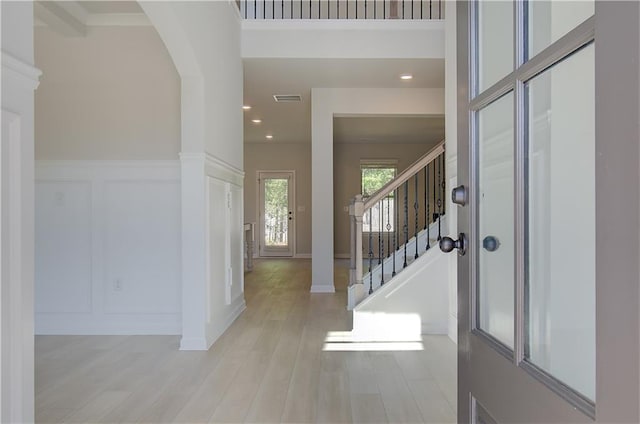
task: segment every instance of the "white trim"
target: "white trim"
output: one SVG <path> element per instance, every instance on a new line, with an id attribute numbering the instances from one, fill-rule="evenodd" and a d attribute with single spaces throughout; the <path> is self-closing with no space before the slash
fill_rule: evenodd
<path id="1" fill-rule="evenodd" d="M 316 284 L 317 285 L 312 285 L 310 291 L 312 293 L 335 293 L 335 289 L 332 283 L 331 285 L 328 284 L 320 285 Z"/>
<path id="2" fill-rule="evenodd" d="M 184 351 L 199 351 L 208 350 L 209 346 L 207 341 L 204 337 L 198 338 L 186 338 L 182 337 L 180 341 L 180 345 L 179 350 Z"/>
<path id="3" fill-rule="evenodd" d="M 260 258 L 283 257 L 295 257 L 297 249 L 296 238 L 297 219 L 296 200 L 296 170 L 257 170 L 256 173 L 257 188 L 256 193 L 257 199 L 256 220 L 258 228 L 257 234 L 258 236 L 258 254 Z M 290 240 L 291 255 L 265 255 L 262 253 L 264 248 L 261 243 L 264 241 L 264 233 L 263 235 L 264 226 L 261 218 L 261 214 L 263 210 L 263 204 L 261 200 L 261 195 L 262 187 L 260 183 L 261 178 L 261 174 L 291 174 L 291 182 L 290 191 L 291 195 L 290 199 L 291 206 L 290 210 L 294 211 L 293 218 L 293 222 Z"/>
<path id="4" fill-rule="evenodd" d="M 13 79 L 26 88 L 34 90 L 39 86 L 39 79 L 42 74 L 42 71 L 30 64 L 2 50 L 2 76 L 3 80 L 5 77 Z"/>
<path id="5" fill-rule="evenodd" d="M 182 163 L 194 162 L 202 164 L 205 174 L 211 177 L 217 178 L 235 185 L 242 187 L 244 183 L 244 171 L 231 164 L 208 153 L 180 153 L 180 159 Z"/>
<path id="6" fill-rule="evenodd" d="M 45 172 L 50 169 L 72 168 L 81 169 L 84 171 L 91 170 L 105 170 L 117 168 L 120 169 L 133 170 L 142 168 L 147 169 L 159 169 L 163 168 L 172 169 L 179 171 L 180 163 L 178 160 L 51 160 L 48 159 L 44 160 L 34 160 L 38 170 Z"/>
<path id="7" fill-rule="evenodd" d="M 433 30 L 444 31 L 444 20 L 438 20 L 434 19 L 428 20 L 379 19 L 375 20 L 335 19 L 266 19 L 242 19 L 242 30 L 342 30 L 356 31 L 367 30 L 395 30 L 393 31 L 404 30 L 412 31 L 419 30 Z"/>
<path id="8" fill-rule="evenodd" d="M 208 350 L 213 344 L 233 323 L 242 313 L 246 308 L 246 302 L 243 297 L 240 297 L 241 301 L 233 310 L 230 314 L 228 314 L 223 325 L 222 326 L 218 326 L 219 330 L 208 334 L 204 344 L 206 347 L 201 349 L 196 347 L 197 348 L 191 348 L 183 347 L 182 341 L 181 343 L 180 350 Z M 187 338 L 187 344 L 189 341 Z"/>

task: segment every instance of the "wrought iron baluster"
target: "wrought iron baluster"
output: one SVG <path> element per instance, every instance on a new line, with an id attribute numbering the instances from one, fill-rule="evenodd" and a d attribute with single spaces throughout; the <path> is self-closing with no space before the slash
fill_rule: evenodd
<path id="1" fill-rule="evenodd" d="M 266 19 L 266 0 L 263 0 L 263 19 Z"/>
<path id="2" fill-rule="evenodd" d="M 432 0 L 429 0 L 429 19 L 432 19 L 433 18 L 432 11 Z"/>
<path id="3" fill-rule="evenodd" d="M 430 226 L 431 222 L 429 218 L 430 216 L 430 205 L 428 201 L 429 195 L 429 163 L 425 168 L 425 205 L 426 209 L 425 218 L 425 222 L 427 234 L 427 239 L 426 250 L 430 249 Z"/>
<path id="4" fill-rule="evenodd" d="M 440 190 L 439 191 L 437 203 L 438 211 L 438 236 L 437 240 L 440 241 L 441 239 L 441 221 L 442 209 L 441 211 L 442 203 L 442 194 Z M 438 166 L 438 175 L 439 187 L 442 182 L 441 177 L 441 169 L 440 158 L 437 158 Z"/>
<path id="5" fill-rule="evenodd" d="M 382 212 L 381 207 L 382 203 L 380 200 L 378 203 L 378 207 L 379 211 L 378 216 L 379 221 L 378 224 L 378 253 L 379 255 L 378 260 L 378 264 L 381 264 L 382 260 L 381 239 L 382 241 Z"/>
<path id="6" fill-rule="evenodd" d="M 414 0 L 411 0 L 411 19 L 414 19 Z"/>
<path id="7" fill-rule="evenodd" d="M 387 196 L 387 247 L 387 251 L 389 251 L 389 256 L 393 255 L 393 250 L 391 250 L 391 239 L 394 237 L 391 237 L 391 210 L 390 212 L 391 204 L 391 196 Z"/>
<path id="8" fill-rule="evenodd" d="M 414 259 L 418 259 L 418 238 L 419 204 L 418 195 L 419 197 L 418 186 L 418 173 L 416 173 L 414 179 L 414 208 L 415 220 L 414 224 L 415 232 L 415 252 Z"/>
<path id="9" fill-rule="evenodd" d="M 394 219 L 395 223 L 394 227 L 393 244 L 393 248 L 392 252 L 393 260 L 392 259 L 393 267 L 392 276 L 396 276 L 396 254 L 398 243 L 398 227 L 399 223 L 398 220 L 397 199 L 397 195 L 398 191 L 394 189 Z"/>
<path id="10" fill-rule="evenodd" d="M 369 254 L 368 252 L 369 258 L 369 267 L 370 283 L 370 287 L 369 293 L 370 295 L 373 291 L 372 286 L 373 279 L 372 272 L 373 250 L 372 237 L 373 232 L 372 225 L 372 209 L 369 209 Z"/>
<path id="11" fill-rule="evenodd" d="M 442 203 L 442 209 L 441 213 L 443 216 L 446 212 L 446 204 L 445 200 L 446 196 L 446 160 L 444 152 L 441 156 L 442 156 L 442 183 L 441 181 L 442 187 L 441 195 Z"/>
<path id="12" fill-rule="evenodd" d="M 284 19 L 284 0 L 281 0 L 281 19 Z"/>
<path id="13" fill-rule="evenodd" d="M 368 0 L 364 0 L 364 19 L 367 19 L 368 18 L 367 11 Z"/>
<path id="14" fill-rule="evenodd" d="M 427 195 L 428 189 L 427 170 L 427 166 L 425 166 L 424 171 L 425 177 L 424 198 L 425 209 L 424 210 L 424 226 L 423 230 L 427 229 L 428 225 L 427 214 L 428 216 L 427 207 L 428 202 Z"/>
<path id="15" fill-rule="evenodd" d="M 432 214 L 430 222 L 435 222 L 436 218 L 437 220 L 436 203 L 436 162 L 435 160 L 431 163 L 433 174 L 433 181 L 432 185 L 433 195 L 433 214 Z"/>
<path id="16" fill-rule="evenodd" d="M 358 0 L 355 0 L 355 19 L 358 19 Z"/>
<path id="17" fill-rule="evenodd" d="M 384 284 L 384 258 L 385 260 L 384 253 L 384 237 L 382 231 L 380 234 L 380 243 L 381 251 L 380 249 L 381 267 L 381 285 Z M 380 223 L 379 225 L 381 229 L 383 229 L 384 219 L 384 199 L 380 199 Z"/>
<path id="18" fill-rule="evenodd" d="M 408 231 L 408 181 L 405 181 L 404 186 L 404 211 L 405 213 L 403 230 L 404 228 L 404 261 L 403 268 L 407 266 L 407 253 Z"/>

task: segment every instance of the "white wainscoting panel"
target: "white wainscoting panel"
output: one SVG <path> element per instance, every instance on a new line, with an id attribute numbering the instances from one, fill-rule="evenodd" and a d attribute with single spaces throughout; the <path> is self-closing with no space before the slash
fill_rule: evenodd
<path id="1" fill-rule="evenodd" d="M 36 277 L 35 282 L 36 314 L 36 334 L 181 334 L 181 277 L 180 166 L 178 161 L 36 161 Z"/>
<path id="2" fill-rule="evenodd" d="M 180 210 L 178 201 L 180 197 L 179 181 L 110 181 L 105 183 L 105 282 L 104 286 L 105 296 L 104 309 L 106 313 L 164 313 L 175 314 L 180 312 L 180 287 L 177 283 L 180 278 Z"/>
<path id="3" fill-rule="evenodd" d="M 92 186 L 90 181 L 38 181 L 35 187 L 35 266 L 36 273 L 35 308 L 36 313 L 91 313 L 92 306 Z"/>

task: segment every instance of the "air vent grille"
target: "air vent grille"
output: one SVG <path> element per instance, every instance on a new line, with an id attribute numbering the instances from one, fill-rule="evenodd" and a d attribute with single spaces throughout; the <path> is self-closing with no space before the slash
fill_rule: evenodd
<path id="1" fill-rule="evenodd" d="M 273 96 L 275 101 L 278 102 L 300 102 L 301 100 L 301 96 L 299 95 L 293 95 L 287 94 L 289 95 L 275 95 Z"/>

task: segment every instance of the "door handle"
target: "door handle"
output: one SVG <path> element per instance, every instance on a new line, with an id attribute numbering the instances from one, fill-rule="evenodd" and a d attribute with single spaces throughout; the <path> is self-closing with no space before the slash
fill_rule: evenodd
<path id="1" fill-rule="evenodd" d="M 447 253 L 451 252 L 455 249 L 457 249 L 460 256 L 464 256 L 466 253 L 467 241 L 465 233 L 459 233 L 458 240 L 454 240 L 450 237 L 444 237 L 440 240 L 439 245 L 441 251 Z"/>

